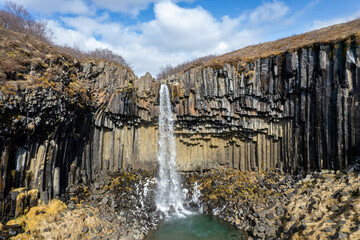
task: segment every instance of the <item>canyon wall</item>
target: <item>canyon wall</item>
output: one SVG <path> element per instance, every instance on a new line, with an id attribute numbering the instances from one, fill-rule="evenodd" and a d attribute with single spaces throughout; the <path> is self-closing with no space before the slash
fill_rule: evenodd
<path id="1" fill-rule="evenodd" d="M 360 48 L 357 41 L 344 41 L 331 44 L 318 44 L 264 58 L 232 61 L 222 65 L 214 64 L 190 68 L 182 73 L 156 82 L 149 73 L 138 79 L 131 70 L 125 67 L 102 61 L 90 61 L 79 62 L 73 58 L 56 54 L 43 56 L 36 62 L 32 57 L 22 70 L 4 74 L 4 85 L 0 91 L 0 186 L 1 216 L 16 217 L 31 201 L 32 196 L 26 189 L 35 189 L 44 203 L 53 198 L 67 198 L 75 185 L 90 184 L 104 174 L 128 168 L 155 170 L 157 166 L 158 131 L 157 126 L 160 82 L 169 85 L 174 114 L 178 169 L 184 171 L 200 171 L 221 166 L 243 170 L 266 170 L 277 168 L 281 171 L 295 173 L 325 168 L 342 169 L 354 162 L 355 156 L 359 156 L 360 130 L 359 92 L 360 86 Z M 15 200 L 22 196 L 22 205 L 17 207 Z"/>

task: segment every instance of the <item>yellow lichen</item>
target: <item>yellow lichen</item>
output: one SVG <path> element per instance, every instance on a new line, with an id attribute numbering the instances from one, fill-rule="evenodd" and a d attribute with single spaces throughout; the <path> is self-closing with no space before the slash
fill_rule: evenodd
<path id="1" fill-rule="evenodd" d="M 110 186 L 110 190 L 114 190 L 116 186 L 120 184 L 120 177 L 115 178 L 111 183 Z"/>
<path id="2" fill-rule="evenodd" d="M 252 70 L 249 71 L 244 74 L 246 78 L 247 77 L 253 77 L 255 74 L 256 73 Z"/>
<path id="3" fill-rule="evenodd" d="M 37 189 L 32 189 L 28 191 L 28 195 L 29 197 L 30 203 L 37 201 L 39 193 L 39 190 Z"/>
<path id="4" fill-rule="evenodd" d="M 58 200 L 53 200 L 48 204 L 50 205 L 44 205 L 44 204 L 34 207 L 31 208 L 28 213 L 17 218 L 9 221 L 8 220 L 7 225 L 13 225 L 17 224 L 22 226 L 25 231 L 25 232 L 34 230 L 39 223 L 57 215 L 67 209 L 67 206 L 62 201 Z M 12 238 L 15 239 L 19 239 L 17 236 L 16 238 Z"/>
<path id="5" fill-rule="evenodd" d="M 24 205 L 25 205 L 24 203 L 25 199 L 26 201 L 27 195 L 26 193 L 21 193 L 17 196 L 16 201 L 16 216 L 18 216 L 22 214 L 24 214 Z"/>

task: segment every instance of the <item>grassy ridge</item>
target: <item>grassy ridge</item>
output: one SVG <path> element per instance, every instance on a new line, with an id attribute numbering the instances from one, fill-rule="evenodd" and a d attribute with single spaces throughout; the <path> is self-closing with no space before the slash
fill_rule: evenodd
<path id="1" fill-rule="evenodd" d="M 249 61 L 256 58 L 264 58 L 273 55 L 277 55 L 288 51 L 292 51 L 304 47 L 309 47 L 317 43 L 333 43 L 341 41 L 348 40 L 360 42 L 360 18 L 352 21 L 327 27 L 317 30 L 269 42 L 249 46 L 211 59 L 200 63 L 201 66 L 219 66 L 229 62 L 235 62 L 240 60 Z M 199 65 L 199 61 L 196 64 L 188 67 L 191 68 Z"/>

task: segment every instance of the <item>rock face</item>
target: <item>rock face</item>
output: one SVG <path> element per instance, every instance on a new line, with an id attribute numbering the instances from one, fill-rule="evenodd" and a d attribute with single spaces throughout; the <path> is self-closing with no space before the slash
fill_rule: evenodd
<path id="1" fill-rule="evenodd" d="M 357 41 L 351 38 L 332 44 L 319 44 L 261 59 L 233 61 L 220 66 L 194 67 L 181 74 L 162 80 L 170 89 L 175 121 L 175 132 L 177 144 L 177 161 L 179 170 L 188 171 L 216 168 L 222 166 L 243 170 L 266 170 L 275 168 L 292 173 L 324 168 L 342 169 L 354 162 L 354 156 L 360 155 L 360 150 L 354 147 L 360 143 L 360 109 L 359 104 L 360 72 L 360 47 Z M 103 173 L 131 168 L 157 169 L 157 125 L 160 82 L 156 81 L 148 74 L 138 79 L 130 69 L 110 63 L 90 61 L 79 62 L 75 59 L 57 53 L 49 47 L 42 52 L 43 46 L 38 47 L 33 43 L 30 47 L 36 54 L 28 53 L 21 44 L 5 44 L 2 37 L 1 57 L 17 62 L 20 66 L 13 70 L 1 69 L 0 106 L 0 199 L 2 204 L 0 215 L 14 217 L 17 201 L 16 192 L 18 188 L 37 189 L 43 202 L 53 198 L 63 198 L 68 187 L 81 183 L 90 184 Z M 7 50 L 11 46 L 15 49 Z"/>
<path id="2" fill-rule="evenodd" d="M 179 144 L 179 160 L 181 169 L 190 169 L 196 166 L 207 168 L 216 167 L 220 165 L 242 170 L 251 169 L 265 169 L 278 168 L 287 172 L 324 168 L 341 169 L 353 162 L 353 156 L 360 153 L 355 147 L 359 142 L 359 107 L 360 47 L 354 42 L 340 42 L 332 45 L 318 45 L 279 55 L 247 62 L 237 62 L 220 67 L 192 68 L 181 75 L 173 76 L 168 79 L 172 83 L 172 91 L 175 112 L 177 117 L 177 129 Z"/>
<path id="3" fill-rule="evenodd" d="M 353 163 L 354 156 L 360 153 L 355 147 L 359 141 L 359 83 L 360 49 L 357 43 L 344 41 L 335 44 L 318 45 L 279 55 L 247 62 L 238 62 L 226 64 L 222 67 L 196 67 L 162 81 L 170 87 L 176 121 L 175 132 L 177 139 L 177 162 L 180 170 L 189 171 L 214 168 L 221 166 L 243 170 L 252 169 L 256 170 L 278 168 L 285 172 L 295 172 L 326 168 L 333 169 L 342 169 Z M 158 83 L 153 81 L 150 76 L 145 76 L 134 83 L 135 92 L 134 98 L 122 100 L 120 95 L 116 95 L 101 114 L 101 121 L 95 121 L 97 128 L 93 138 L 103 140 L 104 145 L 97 148 L 104 154 L 97 154 L 109 162 L 106 166 L 114 166 L 144 168 L 156 166 L 157 145 Z M 130 122 L 122 117 L 135 116 Z M 94 140 L 95 145 L 102 140 Z"/>

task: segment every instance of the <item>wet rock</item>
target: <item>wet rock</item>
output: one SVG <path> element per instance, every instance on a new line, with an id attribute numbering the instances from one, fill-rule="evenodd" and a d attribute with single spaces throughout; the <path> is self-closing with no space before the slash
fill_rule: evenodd
<path id="1" fill-rule="evenodd" d="M 291 222 L 296 220 L 296 216 L 295 215 L 291 215 L 289 219 L 290 223 Z"/>
<path id="2" fill-rule="evenodd" d="M 70 202 L 67 206 L 70 210 L 76 209 L 77 207 L 74 203 Z"/>
<path id="3" fill-rule="evenodd" d="M 347 239 L 348 237 L 348 233 L 343 232 L 339 231 L 341 232 L 338 232 L 336 237 L 338 238 L 336 239 Z"/>
<path id="4" fill-rule="evenodd" d="M 108 202 L 109 201 L 107 197 L 105 197 L 101 200 L 102 204 L 106 205 Z"/>
<path id="5" fill-rule="evenodd" d="M 40 199 L 46 204 L 50 203 L 49 202 L 49 195 L 47 191 L 43 191 L 45 192 L 41 192 L 40 195 Z"/>
<path id="6" fill-rule="evenodd" d="M 273 236 L 275 234 L 276 228 L 272 226 L 266 226 L 265 230 L 265 234 L 268 236 Z"/>
<path id="7" fill-rule="evenodd" d="M 86 226 L 85 226 L 82 231 L 82 232 L 86 234 L 87 233 L 89 232 L 89 228 Z"/>
<path id="8" fill-rule="evenodd" d="M 295 189 L 291 189 L 285 192 L 285 196 L 289 199 L 295 194 Z"/>
<path id="9" fill-rule="evenodd" d="M 101 225 L 97 225 L 96 227 L 95 225 L 95 228 L 98 234 L 99 233 L 102 231 L 102 226 Z"/>
<path id="10" fill-rule="evenodd" d="M 270 212 L 266 214 L 266 218 L 270 220 L 272 220 L 274 217 L 274 213 L 272 212 Z"/>
<path id="11" fill-rule="evenodd" d="M 276 208 L 276 215 L 278 216 L 282 216 L 285 212 L 283 207 L 280 206 Z"/>
<path id="12" fill-rule="evenodd" d="M 265 228 L 266 229 L 264 225 L 257 225 L 254 227 L 254 231 L 256 231 L 260 233 L 261 233 L 265 232 Z"/>
<path id="13" fill-rule="evenodd" d="M 112 201 L 111 206 L 112 208 L 116 208 L 118 206 L 116 202 L 114 201 Z"/>

